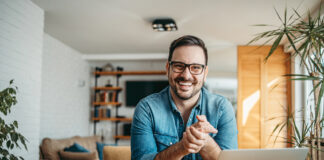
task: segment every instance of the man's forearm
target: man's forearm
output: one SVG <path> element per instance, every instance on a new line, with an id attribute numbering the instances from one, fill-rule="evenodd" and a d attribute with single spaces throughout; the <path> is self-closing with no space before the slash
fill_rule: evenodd
<path id="1" fill-rule="evenodd" d="M 181 160 L 184 156 L 188 154 L 183 148 L 181 143 L 179 142 L 169 147 L 161 152 L 157 154 L 154 160 Z"/>
<path id="2" fill-rule="evenodd" d="M 203 159 L 206 160 L 217 160 L 218 156 L 220 155 L 221 149 L 218 145 L 214 140 L 213 138 L 209 136 L 207 145 L 199 152 Z"/>

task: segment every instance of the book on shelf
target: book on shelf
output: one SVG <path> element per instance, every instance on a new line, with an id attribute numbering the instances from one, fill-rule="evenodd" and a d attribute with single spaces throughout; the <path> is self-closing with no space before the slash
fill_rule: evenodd
<path id="1" fill-rule="evenodd" d="M 111 116 L 111 110 L 108 108 L 96 107 L 95 109 L 94 107 L 93 113 L 93 117 L 96 118 L 110 118 Z"/>
<path id="2" fill-rule="evenodd" d="M 96 102 L 115 102 L 116 100 L 116 92 L 112 91 L 103 91 L 105 92 L 96 93 Z"/>

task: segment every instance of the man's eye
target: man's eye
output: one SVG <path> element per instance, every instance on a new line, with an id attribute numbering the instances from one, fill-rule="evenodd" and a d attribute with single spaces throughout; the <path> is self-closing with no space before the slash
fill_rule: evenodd
<path id="1" fill-rule="evenodd" d="M 197 69 L 201 69 L 201 66 L 197 66 L 199 65 L 195 66 L 192 66 L 192 69 L 199 70 Z"/>
<path id="2" fill-rule="evenodd" d="M 178 68 L 183 68 L 185 66 L 180 64 L 175 64 L 174 66 Z"/>

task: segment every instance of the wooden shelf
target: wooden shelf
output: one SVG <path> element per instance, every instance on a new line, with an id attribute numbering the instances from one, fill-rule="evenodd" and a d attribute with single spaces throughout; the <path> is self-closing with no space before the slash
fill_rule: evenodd
<path id="1" fill-rule="evenodd" d="M 113 139 L 123 139 L 127 140 L 131 139 L 131 136 L 128 136 L 118 135 L 113 137 L 115 138 Z"/>
<path id="2" fill-rule="evenodd" d="M 111 90 L 118 91 L 123 89 L 120 87 L 94 87 L 94 90 Z"/>
<path id="3" fill-rule="evenodd" d="M 132 118 L 118 118 L 114 117 L 108 118 L 101 118 L 97 117 L 99 118 L 92 118 L 93 121 L 99 121 L 103 120 L 112 121 L 116 121 L 131 122 L 132 120 Z"/>
<path id="4" fill-rule="evenodd" d="M 95 75 L 165 75 L 166 73 L 166 71 L 115 71 L 111 72 L 94 72 Z"/>
<path id="5" fill-rule="evenodd" d="M 95 106 L 97 105 L 104 106 L 106 105 L 119 106 L 123 104 L 119 102 L 93 102 L 94 107 Z"/>

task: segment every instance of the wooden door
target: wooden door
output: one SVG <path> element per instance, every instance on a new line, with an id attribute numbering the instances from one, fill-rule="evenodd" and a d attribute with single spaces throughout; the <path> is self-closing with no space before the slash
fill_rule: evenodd
<path id="1" fill-rule="evenodd" d="M 287 147 L 286 143 L 283 142 L 287 140 L 287 128 L 283 128 L 279 137 L 274 145 L 275 135 L 271 136 L 273 130 L 278 123 L 284 121 L 287 115 L 287 109 L 290 105 L 290 84 L 288 80 L 281 75 L 290 73 L 290 63 L 289 56 L 284 52 L 282 47 L 278 48 L 266 63 L 264 60 L 270 50 L 270 46 L 265 46 L 261 47 L 257 46 L 238 46 L 238 88 L 237 121 L 239 133 L 238 136 L 238 140 L 239 148 L 270 148 Z"/>

